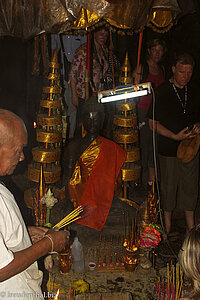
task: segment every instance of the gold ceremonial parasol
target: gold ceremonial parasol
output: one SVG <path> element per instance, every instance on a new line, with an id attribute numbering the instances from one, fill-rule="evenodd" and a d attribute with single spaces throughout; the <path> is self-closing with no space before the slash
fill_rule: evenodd
<path id="1" fill-rule="evenodd" d="M 97 26 L 103 22 L 112 27 L 115 32 L 117 30 L 121 34 L 137 32 L 147 26 L 151 26 L 153 30 L 157 30 L 160 32 L 164 32 L 170 29 L 176 19 L 179 9 L 178 5 L 176 0 L 88 0 L 59 0 L 53 1 L 33 0 L 27 1 L 11 0 L 1 1 L 0 8 L 0 36 L 13 36 L 27 39 L 38 35 L 42 33 L 67 33 L 71 32 L 79 34 L 82 31 L 92 30 Z"/>

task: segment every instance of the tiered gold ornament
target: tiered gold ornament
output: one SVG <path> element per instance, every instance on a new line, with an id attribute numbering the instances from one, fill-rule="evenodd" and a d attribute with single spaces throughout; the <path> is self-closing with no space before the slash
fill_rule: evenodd
<path id="1" fill-rule="evenodd" d="M 158 206 L 158 202 L 157 195 L 154 190 L 154 182 L 152 188 L 152 189 L 145 200 L 140 206 L 137 212 L 137 216 L 138 232 L 139 237 L 148 225 L 149 227 L 149 224 L 156 224 L 158 219 L 158 213 L 159 209 Z"/>
<path id="2" fill-rule="evenodd" d="M 49 64 L 49 73 L 46 78 L 47 81 L 47 85 L 43 87 L 42 100 L 41 98 L 39 112 L 37 116 L 37 120 L 36 139 L 38 143 L 38 146 L 32 149 L 33 158 L 33 162 L 28 166 L 28 179 L 35 183 L 39 183 L 41 174 L 41 166 L 42 164 L 43 176 L 45 185 L 50 185 L 57 183 L 60 179 L 61 174 L 60 159 L 61 152 L 62 134 L 62 102 L 61 93 L 62 89 L 60 85 L 59 65 L 57 58 L 57 51 L 54 51 L 52 60 Z M 30 199 L 28 200 L 26 199 L 31 197 L 31 192 L 26 190 L 25 195 L 25 199 L 30 205 Z"/>
<path id="3" fill-rule="evenodd" d="M 140 177 L 141 167 L 139 163 L 140 157 L 140 150 L 138 147 L 138 129 L 137 125 L 136 104 L 134 100 L 129 100 L 125 99 L 125 100 L 118 102 L 116 106 L 117 113 L 114 117 L 114 122 L 113 120 L 114 126 L 113 137 L 114 141 L 124 148 L 127 152 L 127 157 L 125 162 L 122 168 L 122 174 L 123 186 L 124 194 L 122 200 L 127 199 L 128 195 L 128 182 L 137 182 Z M 121 70 L 121 75 L 119 80 L 122 84 L 126 85 L 131 83 L 132 81 L 131 73 L 131 69 L 128 57 L 128 53 L 126 53 L 125 60 Z"/>
<path id="4" fill-rule="evenodd" d="M 159 209 L 158 204 L 159 204 L 157 196 L 154 189 L 154 182 L 152 188 L 152 189 L 145 200 L 140 206 L 137 212 L 137 236 L 140 238 L 147 228 L 151 225 L 156 225 L 158 219 L 158 215 Z M 150 258 L 150 254 L 152 251 L 154 247 L 145 247 L 143 246 L 139 248 L 139 262 L 140 266 L 144 269 L 148 269 L 152 267 L 152 263 Z"/>

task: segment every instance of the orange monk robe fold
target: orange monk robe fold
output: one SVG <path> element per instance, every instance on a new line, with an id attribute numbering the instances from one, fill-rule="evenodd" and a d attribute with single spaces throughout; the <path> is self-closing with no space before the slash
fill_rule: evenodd
<path id="1" fill-rule="evenodd" d="M 73 203 L 75 207 L 79 205 L 87 205 L 89 209 L 88 214 L 81 220 L 77 221 L 78 223 L 95 229 L 101 231 L 105 223 L 113 200 L 115 184 L 121 168 L 126 158 L 126 151 L 115 143 L 102 137 L 98 137 L 84 152 L 79 159 L 76 164 L 75 170 L 73 174 L 68 187 L 69 189 L 70 199 Z"/>

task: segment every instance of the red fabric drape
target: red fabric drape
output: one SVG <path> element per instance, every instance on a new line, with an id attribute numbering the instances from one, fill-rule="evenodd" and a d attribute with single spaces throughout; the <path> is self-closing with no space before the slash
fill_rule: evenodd
<path id="1" fill-rule="evenodd" d="M 89 211 L 87 216 L 81 220 L 76 222 L 78 223 L 95 229 L 101 231 L 106 221 L 113 199 L 115 182 L 119 174 L 121 168 L 126 158 L 126 151 L 119 146 L 115 143 L 109 140 L 102 138 L 101 150 L 97 158 L 88 180 L 87 184 L 82 196 L 80 204 L 84 206 L 84 205 L 88 205 Z"/>

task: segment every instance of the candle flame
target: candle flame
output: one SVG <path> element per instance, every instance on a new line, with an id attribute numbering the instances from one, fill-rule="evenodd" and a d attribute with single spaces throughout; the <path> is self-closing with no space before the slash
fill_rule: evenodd
<path id="1" fill-rule="evenodd" d="M 59 288 L 58 290 L 55 297 L 54 296 L 54 300 L 57 300 L 59 295 L 59 291 L 60 293 Z"/>
<path id="2" fill-rule="evenodd" d="M 37 123 L 35 122 L 33 122 L 33 127 L 34 129 L 37 128 Z"/>

